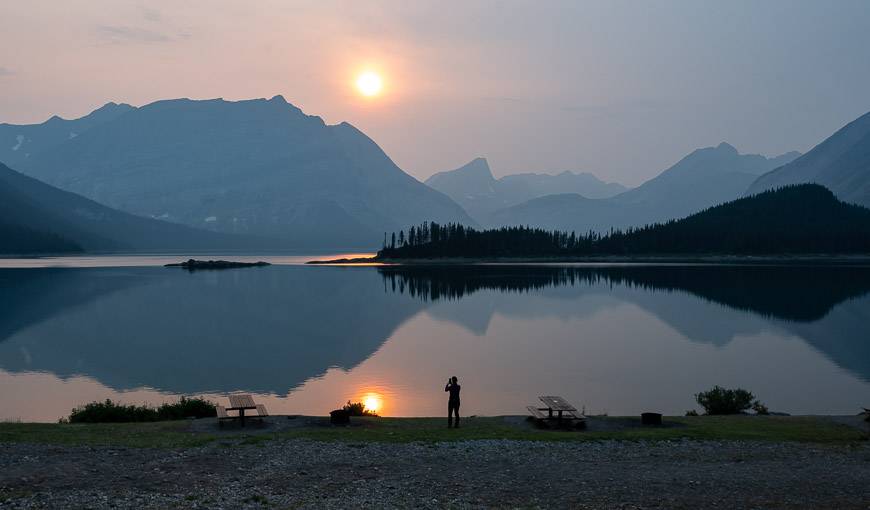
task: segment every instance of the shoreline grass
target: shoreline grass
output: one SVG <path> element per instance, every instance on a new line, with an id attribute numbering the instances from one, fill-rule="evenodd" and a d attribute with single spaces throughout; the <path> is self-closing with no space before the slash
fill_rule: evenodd
<path id="1" fill-rule="evenodd" d="M 733 440 L 843 444 L 862 442 L 870 439 L 868 432 L 824 417 L 738 416 L 700 416 L 696 417 L 668 417 L 665 421 L 673 426 L 648 428 L 634 427 L 611 430 L 564 431 L 535 429 L 522 420 L 509 421 L 502 417 L 477 417 L 464 419 L 462 429 L 446 429 L 443 418 L 353 418 L 355 426 L 339 427 L 308 425 L 273 431 L 256 429 L 217 433 L 193 431 L 190 421 L 140 423 L 80 424 L 0 423 L 0 443 L 37 443 L 73 446 L 98 446 L 181 448 L 202 446 L 215 441 L 239 441 L 243 444 L 259 444 L 278 439 L 305 439 L 319 441 L 339 441 L 355 443 L 378 442 L 444 442 L 493 439 L 540 441 L 589 441 L 612 440 L 634 441 L 701 440 Z M 615 418 L 594 418 L 604 425 L 625 419 Z"/>
<path id="2" fill-rule="evenodd" d="M 506 439 L 540 441 L 651 440 L 675 440 L 684 439 L 707 440 L 746 440 L 816 442 L 856 442 L 870 439 L 867 432 L 820 417 L 699 416 L 695 417 L 668 417 L 665 421 L 677 426 L 663 427 L 634 427 L 617 430 L 597 430 L 573 431 L 540 429 L 508 423 L 499 417 L 464 418 L 462 428 L 456 430 L 446 429 L 443 418 L 386 418 L 364 419 L 369 422 L 376 422 L 375 426 L 305 428 L 280 432 L 274 435 L 278 437 L 295 437 L 327 441 L 332 440 L 390 442 L 431 442 L 485 439 Z M 610 418 L 596 418 L 606 421 Z M 624 418 L 614 417 L 614 421 Z"/>
<path id="3" fill-rule="evenodd" d="M 216 435 L 188 432 L 188 421 L 163 421 L 157 422 L 99 423 L 0 423 L 0 444 L 9 443 L 34 443 L 73 446 L 112 446 L 169 448 L 202 446 L 216 439 Z"/>

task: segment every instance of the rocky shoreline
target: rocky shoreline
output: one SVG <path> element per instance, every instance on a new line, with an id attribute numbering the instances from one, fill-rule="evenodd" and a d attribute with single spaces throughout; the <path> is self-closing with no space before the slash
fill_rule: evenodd
<path id="1" fill-rule="evenodd" d="M 228 437 L 199 448 L 174 449 L 0 444 L 0 509 L 61 508 L 454 508 L 531 507 L 629 509 L 652 508 L 817 508 L 866 509 L 870 504 L 870 446 L 866 442 L 844 445 L 734 441 L 626 441 L 552 442 L 487 440 L 429 443 L 370 443 L 324 442 L 301 439 L 277 439 L 265 441 Z"/>

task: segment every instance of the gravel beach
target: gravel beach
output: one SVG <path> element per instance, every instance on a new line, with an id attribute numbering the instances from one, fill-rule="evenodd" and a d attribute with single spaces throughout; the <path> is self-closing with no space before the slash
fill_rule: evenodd
<path id="1" fill-rule="evenodd" d="M 201 447 L 172 450 L 167 449 L 0 444 L 0 508 L 396 508 L 440 508 L 533 507 L 625 509 L 636 508 L 870 508 L 870 444 L 835 445 L 733 441 L 624 441 L 552 442 L 485 440 L 423 444 L 321 442 L 301 439 L 280 439 L 252 443 L 227 437 Z"/>

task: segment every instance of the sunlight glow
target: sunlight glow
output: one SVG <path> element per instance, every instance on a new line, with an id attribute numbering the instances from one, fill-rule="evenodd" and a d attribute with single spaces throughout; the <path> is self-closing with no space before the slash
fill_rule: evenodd
<path id="1" fill-rule="evenodd" d="M 356 87 L 361 94 L 367 97 L 373 97 L 378 95 L 381 91 L 383 87 L 383 80 L 378 74 L 372 71 L 366 71 L 358 76 L 356 82 Z"/>
<path id="2" fill-rule="evenodd" d="M 382 405 L 382 400 L 380 396 L 374 394 L 370 394 L 365 397 L 363 401 L 365 411 L 371 411 L 369 412 L 377 413 L 380 409 Z"/>

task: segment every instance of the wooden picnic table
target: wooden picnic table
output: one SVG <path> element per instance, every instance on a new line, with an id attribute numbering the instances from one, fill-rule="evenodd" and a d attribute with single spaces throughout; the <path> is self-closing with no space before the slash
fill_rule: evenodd
<path id="1" fill-rule="evenodd" d="M 245 421 L 245 410 L 256 410 L 257 406 L 250 394 L 235 394 L 233 395 L 229 395 L 230 406 L 226 409 L 238 411 L 238 415 L 240 422 L 240 426 L 244 427 Z"/>
<path id="2" fill-rule="evenodd" d="M 558 413 L 557 420 L 562 420 L 563 416 L 563 413 L 567 412 L 572 417 L 574 417 L 577 409 L 560 396 L 539 396 L 539 398 L 544 404 L 548 410 L 549 418 L 553 418 L 554 411 Z"/>

